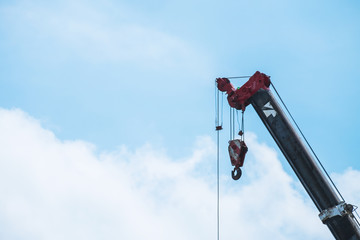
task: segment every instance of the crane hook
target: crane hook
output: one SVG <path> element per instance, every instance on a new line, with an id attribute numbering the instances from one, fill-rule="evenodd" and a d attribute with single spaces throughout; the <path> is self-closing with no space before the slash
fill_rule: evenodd
<path id="1" fill-rule="evenodd" d="M 235 167 L 234 170 L 231 171 L 233 180 L 237 180 L 240 179 L 241 175 L 242 175 L 242 171 L 239 167 Z"/>

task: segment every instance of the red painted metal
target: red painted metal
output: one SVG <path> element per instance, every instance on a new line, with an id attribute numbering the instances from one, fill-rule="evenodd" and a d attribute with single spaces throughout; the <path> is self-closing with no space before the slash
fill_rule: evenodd
<path id="1" fill-rule="evenodd" d="M 237 89 L 230 83 L 229 79 L 225 78 L 216 78 L 217 86 L 219 90 L 228 94 L 227 98 L 230 106 L 239 110 L 244 110 L 249 104 L 249 98 L 255 94 L 259 89 L 268 89 L 270 85 L 270 77 L 265 74 L 261 73 L 258 70 L 243 86 Z"/>
<path id="2" fill-rule="evenodd" d="M 241 87 L 237 89 L 231 84 L 228 78 L 217 78 L 216 80 L 218 89 L 223 92 L 226 92 L 228 101 L 230 106 L 239 110 L 245 111 L 246 106 L 250 104 L 249 100 L 258 90 L 263 89 L 267 90 L 270 85 L 270 77 L 264 74 L 257 71 L 254 75 L 250 77 L 248 81 Z M 248 150 L 248 149 L 244 141 L 236 139 L 229 141 L 228 151 L 230 156 L 231 164 L 235 167 L 232 176 L 234 180 L 238 180 L 241 176 L 241 172 L 240 167 L 242 167 L 244 163 L 245 156 Z M 244 133 L 240 130 L 239 134 L 241 137 Z M 234 175 L 235 171 L 238 174 Z"/>
<path id="3" fill-rule="evenodd" d="M 232 166 L 235 166 L 235 168 L 238 168 L 243 166 L 246 153 L 247 153 L 248 149 L 244 141 L 242 141 L 238 139 L 234 139 L 234 140 L 229 141 L 229 144 L 228 149 Z"/>

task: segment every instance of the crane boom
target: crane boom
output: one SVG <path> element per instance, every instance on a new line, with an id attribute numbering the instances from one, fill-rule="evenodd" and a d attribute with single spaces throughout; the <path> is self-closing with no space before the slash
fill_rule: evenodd
<path id="1" fill-rule="evenodd" d="M 227 78 L 217 78 L 218 89 L 227 93 L 230 106 L 244 111 L 247 105 L 251 104 L 268 130 L 289 163 L 315 205 L 320 212 L 319 216 L 323 223 L 327 225 L 334 237 L 339 240 L 360 240 L 360 231 L 357 223 L 354 218 L 353 211 L 353 206 L 342 201 L 335 192 L 334 188 L 319 167 L 313 156 L 297 133 L 275 98 L 269 88 L 270 82 L 270 77 L 257 71 L 241 88 L 235 89 Z"/>

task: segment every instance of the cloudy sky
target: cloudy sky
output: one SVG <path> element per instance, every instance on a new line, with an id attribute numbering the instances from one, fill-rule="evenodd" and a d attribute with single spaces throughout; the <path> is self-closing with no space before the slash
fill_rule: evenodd
<path id="1" fill-rule="evenodd" d="M 0 239 L 216 239 L 216 137 L 214 129 L 214 81 L 216 77 L 250 75 L 258 70 L 269 75 L 305 134 L 347 201 L 360 206 L 360 168 L 358 140 L 360 131 L 359 99 L 357 95 L 358 71 L 360 67 L 360 4 L 356 1 L 230 1 L 168 1 L 164 0 L 148 1 L 81 1 L 12 1 L 2 0 L 0 7 Z M 249 106 L 245 115 L 246 138 L 249 149 L 241 180 L 234 182 L 229 175 L 231 168 L 226 152 L 228 136 L 228 108 L 224 112 L 224 129 L 221 133 L 221 239 L 328 239 L 332 236 L 318 218 L 317 211 L 253 109 Z M 234 85 L 241 85 L 243 81 L 237 80 Z"/>

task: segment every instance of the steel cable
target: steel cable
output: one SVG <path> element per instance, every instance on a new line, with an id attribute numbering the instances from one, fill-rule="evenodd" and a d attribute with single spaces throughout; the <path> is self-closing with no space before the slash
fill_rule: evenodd
<path id="1" fill-rule="evenodd" d="M 221 92 L 217 89 L 216 82 L 215 80 L 215 122 L 217 134 L 217 240 L 221 239 L 220 238 L 220 169 L 219 171 L 220 165 L 220 130 L 221 130 L 220 126 L 222 126 L 223 122 L 223 95 L 222 93 L 221 103 L 221 107 L 220 104 L 220 99 L 219 92 Z M 221 112 L 221 117 L 220 115 Z"/>
<path id="2" fill-rule="evenodd" d="M 338 194 L 342 200 L 343 201 L 345 201 L 343 197 L 333 181 L 330 176 L 326 170 L 318 157 L 312 147 L 303 133 L 292 115 L 284 102 L 272 82 L 270 82 L 270 83 L 277 95 L 293 122 L 308 146 L 315 157 L 317 161 L 328 178 Z"/>
<path id="3" fill-rule="evenodd" d="M 219 135 L 220 131 L 217 131 L 217 240 L 219 240 L 220 234 L 220 191 L 219 193 L 220 189 L 219 174 L 219 151 L 220 153 L 219 146 Z"/>

